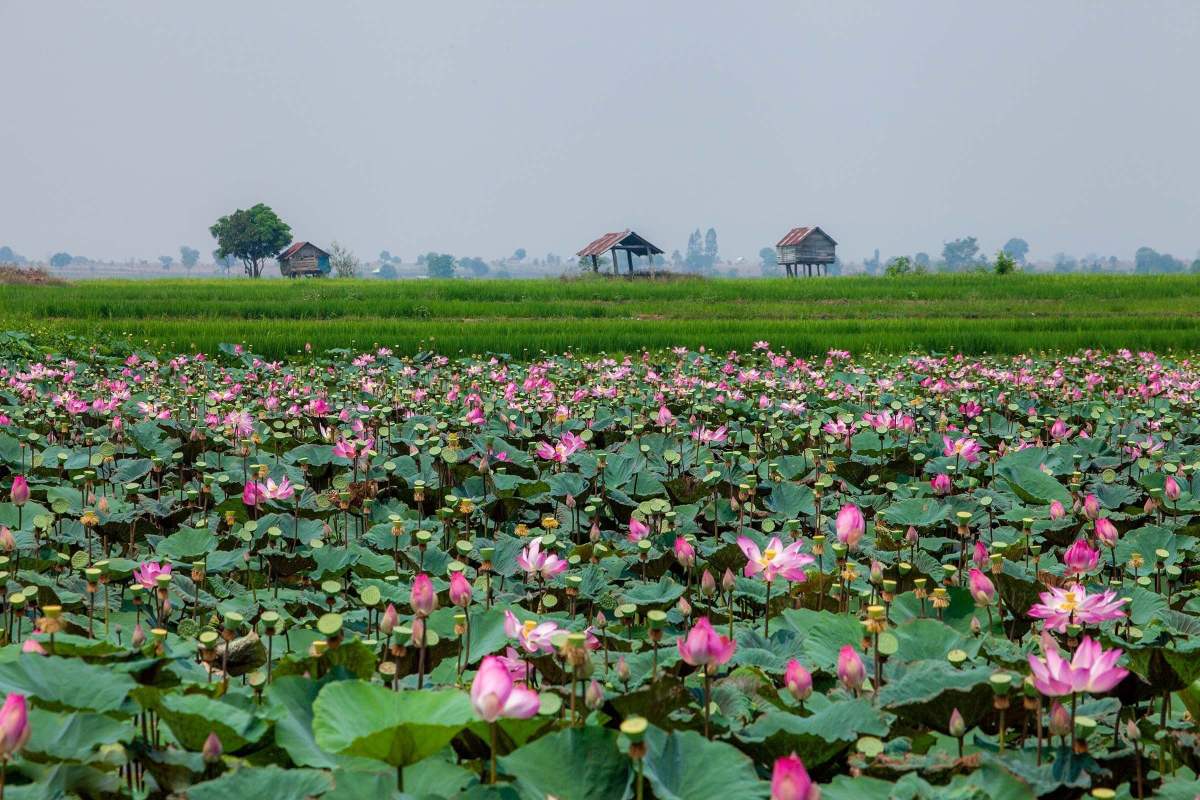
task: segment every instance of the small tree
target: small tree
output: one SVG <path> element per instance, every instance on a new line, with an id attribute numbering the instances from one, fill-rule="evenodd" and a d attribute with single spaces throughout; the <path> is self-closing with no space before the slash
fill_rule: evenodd
<path id="1" fill-rule="evenodd" d="M 455 260 L 453 256 L 449 254 L 439 254 L 431 252 L 425 256 L 425 263 L 429 277 L 437 279 L 447 279 L 455 277 Z"/>
<path id="2" fill-rule="evenodd" d="M 897 256 L 888 261 L 883 274 L 889 277 L 896 277 L 906 275 L 913 272 L 913 266 L 911 260 L 906 256 Z"/>
<path id="3" fill-rule="evenodd" d="M 778 262 L 776 249 L 773 247 L 764 247 L 759 250 L 760 266 L 763 276 L 768 277 L 777 277 L 782 274 Z"/>
<path id="4" fill-rule="evenodd" d="M 1015 258 L 1008 252 L 1002 249 L 997 254 L 993 269 L 996 275 L 1003 275 L 1012 273 L 1017 271 L 1018 266 Z"/>
<path id="5" fill-rule="evenodd" d="M 179 247 L 180 255 L 180 262 L 189 272 L 198 262 L 200 255 L 199 251 L 185 245 Z"/>
<path id="6" fill-rule="evenodd" d="M 174 261 L 172 256 L 165 255 L 159 257 L 159 261 L 161 265 L 163 270 L 166 271 L 170 269 Z"/>
<path id="7" fill-rule="evenodd" d="M 945 243 L 943 250 L 943 258 L 949 270 L 962 270 L 977 262 L 979 249 L 976 237 L 972 236 L 958 239 Z"/>
<path id="8" fill-rule="evenodd" d="M 1011 256 L 1014 260 L 1020 264 L 1024 264 L 1029 250 L 1029 245 L 1024 239 L 1017 237 L 1013 237 L 1007 241 L 1001 250 Z"/>
<path id="9" fill-rule="evenodd" d="M 335 240 L 330 247 L 330 264 L 337 277 L 352 278 L 356 276 L 359 266 L 359 262 L 353 253 Z"/>
<path id="10" fill-rule="evenodd" d="M 527 252 L 525 248 L 517 248 L 514 252 L 513 259 L 519 262 L 524 260 L 527 256 Z"/>
<path id="11" fill-rule="evenodd" d="M 51 256 L 50 261 L 51 266 L 58 268 L 62 268 L 67 266 L 72 262 L 72 257 L 67 252 L 58 252 Z"/>
<path id="12" fill-rule="evenodd" d="M 232 257 L 242 261 L 247 277 L 259 278 L 266 261 L 277 256 L 291 241 L 292 232 L 289 226 L 280 219 L 272 209 L 264 204 L 260 203 L 246 210 L 239 209 L 231 214 L 221 217 L 210 229 L 210 233 L 218 241 L 217 258 Z"/>

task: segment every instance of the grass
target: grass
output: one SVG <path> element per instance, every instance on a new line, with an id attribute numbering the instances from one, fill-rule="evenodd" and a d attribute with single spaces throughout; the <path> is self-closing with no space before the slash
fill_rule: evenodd
<path id="1" fill-rule="evenodd" d="M 104 338 L 125 335 L 162 347 L 211 350 L 220 342 L 243 341 L 272 358 L 296 352 L 310 342 L 314 348 L 387 346 L 410 352 L 432 344 L 444 352 L 620 352 L 681 345 L 744 349 L 760 338 L 807 355 L 834 348 L 881 352 L 919 350 L 1008 353 L 1085 347 L 1200 350 L 1200 279 L 1189 276 L 1022 275 L 936 275 L 889 279 L 613 281 L 609 280 L 441 281 L 99 281 L 50 286 L 3 286 L 0 328 Z"/>

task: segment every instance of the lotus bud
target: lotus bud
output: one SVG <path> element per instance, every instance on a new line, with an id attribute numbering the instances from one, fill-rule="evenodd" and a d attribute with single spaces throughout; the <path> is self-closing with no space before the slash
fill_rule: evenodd
<path id="1" fill-rule="evenodd" d="M 132 646 L 136 649 L 140 648 L 144 645 L 146 638 L 145 633 L 139 622 L 135 626 L 131 639 Z"/>
<path id="2" fill-rule="evenodd" d="M 41 644 L 36 639 L 28 638 L 22 644 L 21 651 L 26 654 L 47 655 L 47 652 Z"/>
<path id="3" fill-rule="evenodd" d="M 1067 735 L 1071 730 L 1071 721 L 1070 714 L 1057 700 L 1053 702 L 1050 712 L 1049 730 L 1050 736 L 1057 736 L 1061 737 Z"/>
<path id="4" fill-rule="evenodd" d="M 1140 728 L 1134 719 L 1131 719 L 1126 722 L 1125 731 L 1126 738 L 1133 742 L 1139 742 L 1142 736 Z"/>
<path id="5" fill-rule="evenodd" d="M 1181 494 L 1181 490 L 1179 484 L 1173 476 L 1168 475 L 1164 480 L 1163 493 L 1166 498 L 1173 503 L 1177 501 Z"/>
<path id="6" fill-rule="evenodd" d="M 603 704 L 605 697 L 605 693 L 603 687 L 598 681 L 593 679 L 589 684 L 585 693 L 585 702 L 588 708 L 592 710 L 596 710 Z"/>
<path id="7" fill-rule="evenodd" d="M 204 743 L 202 751 L 202 755 L 203 761 L 207 764 L 211 764 L 216 763 L 220 759 L 223 752 L 223 748 L 219 738 L 214 731 L 209 734 Z"/>
<path id="8" fill-rule="evenodd" d="M 461 571 L 457 571 L 451 574 L 449 594 L 451 602 L 454 606 L 461 608 L 465 608 L 470 604 L 472 597 L 472 587 L 470 581 L 463 575 Z"/>
<path id="9" fill-rule="evenodd" d="M 381 633 L 385 636 L 390 636 L 399 621 L 399 616 L 394 604 L 389 603 L 379 621 L 379 628 Z"/>
<path id="10" fill-rule="evenodd" d="M 950 735 L 956 738 L 962 738 L 966 732 L 966 728 L 964 720 L 959 710 L 955 707 L 950 715 L 948 729 Z"/>
<path id="11" fill-rule="evenodd" d="M 685 596 L 681 596 L 677 603 L 677 609 L 682 616 L 686 618 L 690 617 L 693 610 L 692 606 Z"/>
<path id="12" fill-rule="evenodd" d="M 410 594 L 410 603 L 415 614 L 419 617 L 429 616 L 437 607 L 437 597 L 430 578 L 426 573 L 420 573 L 414 579 Z"/>
<path id="13" fill-rule="evenodd" d="M 18 475 L 13 478 L 10 495 L 11 501 L 15 506 L 20 507 L 27 503 L 30 498 L 30 489 L 26 478 L 22 475 Z"/>
<path id="14" fill-rule="evenodd" d="M 10 553 L 16 549 L 16 542 L 11 531 L 8 527 L 0 525 L 0 550 Z"/>
<path id="15" fill-rule="evenodd" d="M 722 587 L 725 592 L 731 592 L 735 585 L 735 578 L 731 570 L 727 568 L 724 573 L 722 580 Z"/>
<path id="16" fill-rule="evenodd" d="M 623 682 L 628 682 L 631 677 L 631 671 L 623 654 L 618 658 L 617 667 L 617 674 L 619 679 Z"/>
<path id="17" fill-rule="evenodd" d="M 798 702 L 802 702 L 812 695 L 813 686 L 811 673 L 797 660 L 791 659 L 788 664 L 785 673 L 785 686 Z"/>
<path id="18" fill-rule="evenodd" d="M 705 569 L 701 577 L 701 592 L 706 598 L 710 598 L 716 594 L 717 589 L 715 579 L 709 570 Z"/>

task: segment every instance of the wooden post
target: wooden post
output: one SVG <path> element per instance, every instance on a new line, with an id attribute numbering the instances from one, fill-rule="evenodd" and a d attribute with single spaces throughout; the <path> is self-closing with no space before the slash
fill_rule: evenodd
<path id="1" fill-rule="evenodd" d="M 594 273 L 598 273 L 598 260 L 596 254 L 592 254 L 591 256 L 593 271 Z"/>

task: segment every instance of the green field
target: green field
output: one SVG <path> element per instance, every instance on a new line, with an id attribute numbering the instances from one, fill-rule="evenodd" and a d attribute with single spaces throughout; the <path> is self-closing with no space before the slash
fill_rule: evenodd
<path id="1" fill-rule="evenodd" d="M 284 356 L 311 343 L 315 349 L 385 345 L 408 352 L 433 344 L 441 352 L 617 352 L 682 345 L 744 349 L 760 338 L 799 353 L 821 353 L 830 348 L 882 352 L 919 350 L 1010 353 L 1046 349 L 1108 348 L 1200 350 L 1200 278 L 1190 276 L 1010 275 L 919 275 L 898 279 L 858 278 L 795 280 L 683 280 L 663 282 L 613 280 L 427 281 L 248 281 L 244 280 L 92 281 L 65 285 L 0 287 L 0 330 L 29 330 L 50 340 L 64 333 L 104 341 L 122 335 L 167 348 L 211 350 L 219 342 L 245 342 L 267 356 Z"/>

